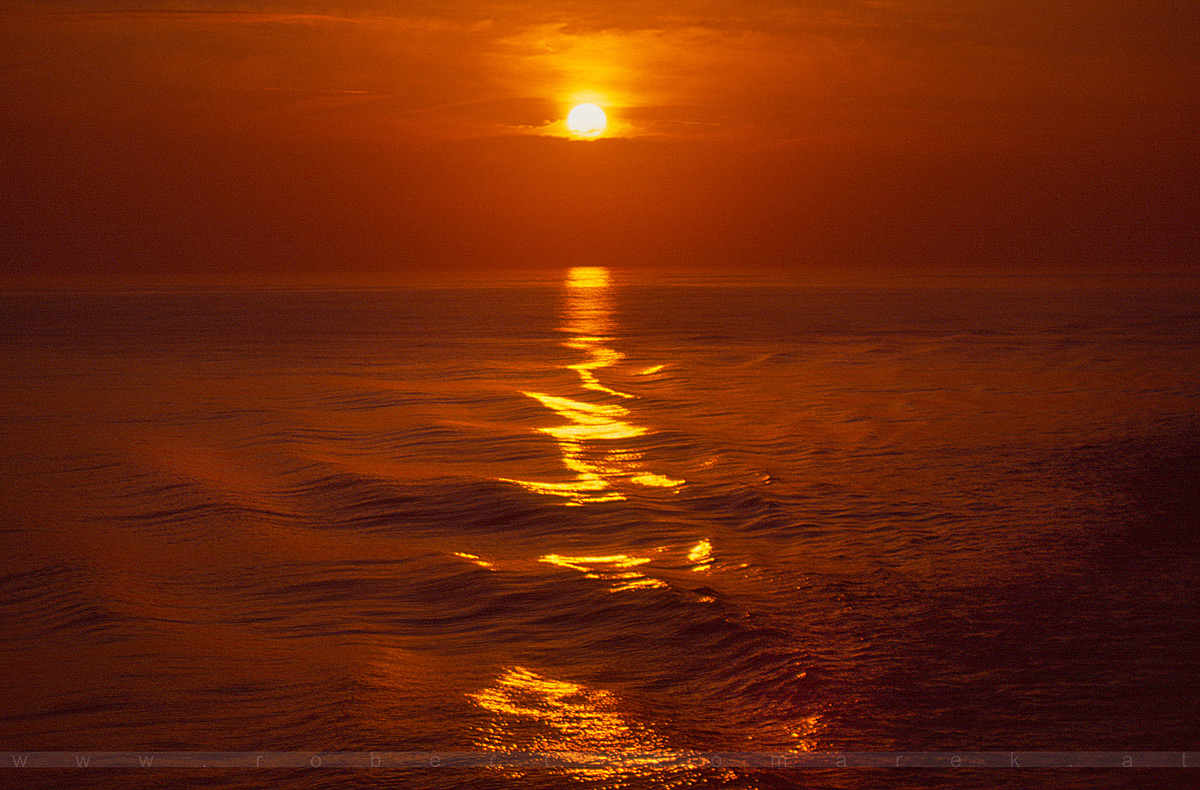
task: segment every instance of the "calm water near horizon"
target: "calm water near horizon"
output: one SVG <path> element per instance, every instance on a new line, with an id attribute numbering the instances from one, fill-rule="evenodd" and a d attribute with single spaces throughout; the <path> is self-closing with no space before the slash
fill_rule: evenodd
<path id="1" fill-rule="evenodd" d="M 5 622 L 3 736 L 9 750 L 866 750 L 1197 750 L 1200 535 L 1200 302 L 1193 287 L 954 281 L 847 286 L 676 277 L 670 280 L 578 267 L 519 282 L 354 291 L 51 293 L 2 296 L 0 430 L 3 470 L 0 618 Z M 416 775 L 314 772 L 118 775 L 122 786 L 341 787 L 364 786 L 658 787 L 895 786 L 953 781 L 945 775 L 632 769 L 596 773 L 487 771 Z M 1122 776 L 1035 775 L 1057 786 L 1138 786 Z M 118 779 L 66 771 L 21 781 L 80 786 Z M 980 787 L 1027 781 L 1023 775 L 974 776 Z"/>

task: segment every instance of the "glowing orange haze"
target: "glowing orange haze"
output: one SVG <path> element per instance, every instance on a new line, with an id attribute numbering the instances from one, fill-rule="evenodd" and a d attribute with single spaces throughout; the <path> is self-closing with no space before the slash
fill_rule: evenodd
<path id="1" fill-rule="evenodd" d="M 37 279 L 79 274 L 412 272 L 454 267 L 527 267 L 573 265 L 718 265 L 924 269 L 1025 266 L 1187 268 L 1196 257 L 1198 67 L 1194 4 L 1168 2 L 1063 4 L 1005 0 L 990 3 L 904 2 L 664 2 L 364 4 L 349 13 L 319 2 L 275 4 L 253 14 L 221 2 L 110 12 L 89 5 L 15 1 L 0 11 L 5 234 L 0 244 L 11 276 Z M 597 141 L 567 140 L 562 118 L 582 101 L 601 104 L 610 126 Z"/>

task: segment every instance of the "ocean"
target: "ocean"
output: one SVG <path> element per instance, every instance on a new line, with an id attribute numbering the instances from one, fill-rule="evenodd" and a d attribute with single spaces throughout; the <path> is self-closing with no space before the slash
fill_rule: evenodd
<path id="1" fill-rule="evenodd" d="M 948 277 L 835 283 L 749 276 L 667 275 L 579 267 L 531 275 L 378 289 L 203 289 L 13 293 L 0 297 L 2 513 L 3 749 L 39 751 L 435 751 L 479 753 L 1119 750 L 1197 750 L 1200 534 L 1200 302 L 1192 282 Z M 602 768 L 73 770 L 3 771 L 12 786 L 541 787 L 1027 786 L 1021 772 L 790 771 L 649 763 Z M 1048 786 L 1144 786 L 1115 772 L 1032 774 Z"/>

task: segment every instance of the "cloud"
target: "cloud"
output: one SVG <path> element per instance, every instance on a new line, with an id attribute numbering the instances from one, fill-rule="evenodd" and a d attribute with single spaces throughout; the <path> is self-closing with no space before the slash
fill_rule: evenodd
<path id="1" fill-rule="evenodd" d="M 524 133 L 546 128 L 582 92 L 604 97 L 627 134 L 690 136 L 742 133 L 777 139 L 821 139 L 843 134 L 979 131 L 1000 122 L 1011 134 L 1117 121 L 1131 109 L 1160 108 L 1170 125 L 1195 104 L 1195 47 L 1184 43 L 1197 15 L 1168 3 L 1059 5 L 1003 0 L 965 4 L 943 0 L 836 0 L 821 2 L 474 2 L 453 3 L 268 3 L 251 12 L 231 4 L 150 4 L 138 10 L 106 11 L 98 4 L 23 2 L 6 11 L 5 77 L 14 108 L 30 112 L 30 105 L 78 115 L 111 112 L 201 116 L 207 124 L 224 117 L 244 128 L 279 122 L 314 133 L 387 134 L 447 137 Z"/>

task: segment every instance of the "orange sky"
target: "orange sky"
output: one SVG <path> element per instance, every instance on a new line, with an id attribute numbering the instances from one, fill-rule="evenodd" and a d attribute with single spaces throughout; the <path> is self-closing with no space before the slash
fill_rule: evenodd
<path id="1" fill-rule="evenodd" d="M 1197 116 L 1200 107 L 1200 12 L 1194 4 L 1163 1 L 1052 3 L 1023 0 L 825 0 L 809 3 L 686 1 L 480 2 L 265 3 L 250 13 L 231 3 L 150 3 L 115 12 L 112 5 L 9 0 L 0 11 L 0 75 L 4 224 L 0 246 L 8 275 L 35 279 L 81 275 L 412 273 L 464 267 L 505 269 L 586 264 L 928 270 L 1189 268 L 1200 246 Z M 564 139 L 560 124 L 573 100 L 603 103 L 613 125 L 595 142 Z"/>

